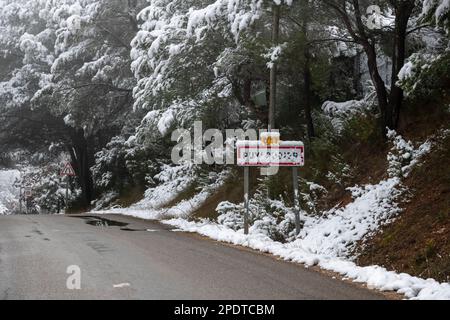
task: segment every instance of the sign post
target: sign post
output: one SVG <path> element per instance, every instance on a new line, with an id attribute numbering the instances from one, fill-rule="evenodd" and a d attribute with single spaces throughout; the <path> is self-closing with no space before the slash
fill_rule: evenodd
<path id="1" fill-rule="evenodd" d="M 24 192 L 24 197 L 26 208 L 26 214 L 30 214 L 31 213 L 32 205 L 32 199 L 33 193 L 31 189 L 27 188 Z"/>
<path id="2" fill-rule="evenodd" d="M 19 194 L 20 194 L 19 199 L 19 211 L 22 215 L 22 209 L 23 193 L 23 189 L 22 184 L 20 185 Z"/>
<path id="3" fill-rule="evenodd" d="M 23 192 L 23 182 L 22 177 L 19 179 L 15 179 L 13 186 L 18 189 L 19 189 L 19 213 L 22 214 L 22 210 Z"/>
<path id="4" fill-rule="evenodd" d="M 68 205 L 69 193 L 70 181 L 70 177 L 75 176 L 76 174 L 70 162 L 66 162 L 63 168 L 60 173 L 60 176 L 64 177 L 68 177 L 66 179 L 66 185 L 65 200 L 66 208 Z"/>
<path id="5" fill-rule="evenodd" d="M 261 134 L 261 141 L 247 141 L 249 140 L 238 141 L 236 145 L 237 149 L 237 164 L 244 167 L 244 200 L 245 204 L 244 223 L 244 233 L 248 235 L 249 227 L 249 202 L 250 198 L 249 191 L 249 167 L 266 167 L 270 168 L 283 167 L 292 167 L 293 184 L 294 194 L 294 207 L 296 231 L 297 236 L 300 232 L 300 204 L 298 182 L 298 167 L 304 166 L 304 144 L 300 141 L 280 141 L 279 133 L 269 133 Z"/>
<path id="6" fill-rule="evenodd" d="M 69 194 L 70 180 L 70 176 L 67 176 L 66 181 L 66 187 L 65 198 L 66 208 L 68 205 Z"/>
<path id="7" fill-rule="evenodd" d="M 245 204 L 244 223 L 244 233 L 248 235 L 249 229 L 249 167 L 247 166 L 245 167 L 244 168 L 244 200 Z"/>
<path id="8" fill-rule="evenodd" d="M 300 232 L 300 201 L 299 197 L 298 178 L 298 167 L 292 167 L 293 177 L 294 200 L 294 212 L 295 216 L 296 234 L 297 236 Z"/>

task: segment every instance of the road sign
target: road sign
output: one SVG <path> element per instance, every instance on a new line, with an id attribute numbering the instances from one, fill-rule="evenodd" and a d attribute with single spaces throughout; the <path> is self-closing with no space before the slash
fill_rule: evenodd
<path id="1" fill-rule="evenodd" d="M 299 141 L 281 142 L 277 145 L 267 145 L 260 141 L 237 141 L 237 164 L 244 167 L 248 166 L 275 167 L 293 167 L 304 166 L 304 147 L 303 143 Z"/>
<path id="2" fill-rule="evenodd" d="M 289 141 L 281 142 L 279 133 L 275 132 L 267 132 L 261 134 L 260 141 L 237 141 L 236 145 L 237 149 L 237 165 L 244 167 L 244 202 L 245 206 L 244 217 L 244 234 L 248 234 L 249 230 L 249 206 L 250 196 L 249 191 L 250 171 L 250 167 L 292 167 L 293 184 L 294 194 L 294 208 L 296 231 L 297 236 L 300 232 L 300 204 L 298 182 L 298 167 L 304 166 L 304 144 L 300 141 Z"/>
<path id="3" fill-rule="evenodd" d="M 26 189 L 24 193 L 25 197 L 26 198 L 31 198 L 32 196 L 32 191 L 29 189 L 27 189 L 27 191 Z"/>
<path id="4" fill-rule="evenodd" d="M 75 176 L 76 174 L 70 162 L 67 162 L 64 166 L 60 173 L 61 176 Z"/>

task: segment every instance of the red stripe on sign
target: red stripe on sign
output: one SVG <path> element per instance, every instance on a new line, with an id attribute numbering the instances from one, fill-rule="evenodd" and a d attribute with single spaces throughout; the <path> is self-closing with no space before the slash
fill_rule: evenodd
<path id="1" fill-rule="evenodd" d="M 293 166 L 302 165 L 302 163 L 241 163 L 238 165 L 251 166 Z"/>
<path id="2" fill-rule="evenodd" d="M 304 149 L 304 147 L 302 146 L 278 146 L 274 147 L 266 146 L 259 147 L 261 146 L 240 146 L 239 145 L 238 150 L 241 149 Z"/>

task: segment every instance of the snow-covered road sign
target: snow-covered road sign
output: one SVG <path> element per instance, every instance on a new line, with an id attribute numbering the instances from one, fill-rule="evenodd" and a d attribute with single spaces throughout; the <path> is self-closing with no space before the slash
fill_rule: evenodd
<path id="1" fill-rule="evenodd" d="M 294 195 L 294 199 L 296 234 L 299 235 L 301 226 L 299 213 L 300 207 L 298 180 L 298 167 L 304 166 L 304 144 L 300 141 L 281 141 L 279 133 L 275 132 L 261 133 L 261 141 L 249 141 L 245 140 L 237 141 L 236 145 L 237 151 L 237 165 L 244 167 L 244 201 L 245 205 L 244 220 L 244 234 L 248 234 L 249 230 L 249 208 L 250 196 L 249 191 L 250 171 L 250 167 L 269 167 L 272 169 L 275 167 L 291 167 L 292 169 Z"/>
<path id="2" fill-rule="evenodd" d="M 237 164 L 240 166 L 250 166 L 273 167 L 279 166 L 280 167 L 293 167 L 304 166 L 304 144 L 299 141 L 291 141 L 281 142 L 277 145 L 268 146 L 259 141 L 237 141 Z"/>
<path id="3" fill-rule="evenodd" d="M 70 162 L 67 162 L 64 166 L 60 173 L 61 176 L 75 176 L 76 174 Z"/>

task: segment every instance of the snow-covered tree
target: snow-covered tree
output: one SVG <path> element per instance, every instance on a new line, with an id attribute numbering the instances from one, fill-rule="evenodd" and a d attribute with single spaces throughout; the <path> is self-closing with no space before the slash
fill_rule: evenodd
<path id="1" fill-rule="evenodd" d="M 423 7 L 422 14 L 425 20 L 429 21 L 433 24 L 440 26 L 444 28 L 449 32 L 450 30 L 450 1 L 446 0 L 423 0 Z"/>
<path id="2" fill-rule="evenodd" d="M 441 85 L 449 80 L 450 68 L 450 2 L 445 0 L 423 0 L 422 12 L 418 22 L 420 27 L 429 25 L 434 28 L 423 28 L 420 33 L 420 49 L 415 52 L 409 57 L 407 62 L 400 72 L 399 77 L 399 84 L 409 96 L 442 96 L 445 92 L 446 88 Z"/>
<path id="3" fill-rule="evenodd" d="M 267 81 L 267 70 L 261 52 L 269 49 L 266 45 L 270 39 L 270 29 L 263 25 L 271 15 L 269 11 L 272 5 L 285 3 L 291 5 L 293 1 L 265 1 L 255 0 L 233 1 L 229 0 L 205 1 L 170 1 L 160 0 L 154 1 L 137 16 L 142 22 L 141 28 L 132 43 L 133 70 L 138 81 L 134 91 L 135 107 L 151 110 L 158 109 L 173 109 L 175 114 L 179 110 L 193 109 L 197 111 L 202 106 L 210 104 L 218 98 L 225 105 L 237 102 L 264 118 L 250 98 L 250 88 L 254 80 Z M 187 114 L 196 115 L 195 111 Z"/>
<path id="4" fill-rule="evenodd" d="M 0 101 L 5 101 L 1 106 L 9 111 L 1 116 L 5 119 L 15 119 L 8 122 L 13 127 L 26 127 L 38 122 L 47 134 L 27 137 L 30 145 L 34 145 L 37 139 L 43 148 L 53 142 L 63 142 L 74 164 L 85 202 L 89 203 L 94 197 L 93 182 L 91 177 L 90 168 L 94 163 L 94 154 L 104 146 L 115 135 L 119 134 L 131 118 L 132 92 L 134 77 L 130 70 L 130 42 L 137 29 L 136 14 L 142 1 L 67 0 L 43 1 L 24 0 L 16 1 L 5 0 L 0 16 L 0 25 L 3 31 L 0 40 L 4 48 L 3 56 L 11 62 L 12 68 L 3 71 L 2 80 L 0 84 Z M 11 134 L 7 133 L 4 140 L 11 140 Z"/>
<path id="5" fill-rule="evenodd" d="M 346 36 L 350 38 L 363 49 L 367 57 L 370 75 L 377 94 L 378 105 L 381 116 L 380 124 L 384 136 L 387 132 L 386 128 L 396 128 L 398 124 L 404 96 L 402 88 L 397 85 L 398 75 L 404 64 L 407 57 L 407 38 L 410 33 L 411 23 L 418 10 L 418 1 L 412 0 L 378 1 L 374 3 L 369 1 L 359 0 L 340 1 L 336 0 L 324 0 L 323 3 L 330 8 L 337 18 L 336 22 L 345 30 Z M 388 44 L 392 66 L 392 76 L 390 88 L 386 88 L 386 84 L 380 74 L 378 63 L 379 51 L 387 36 L 392 39 Z"/>

